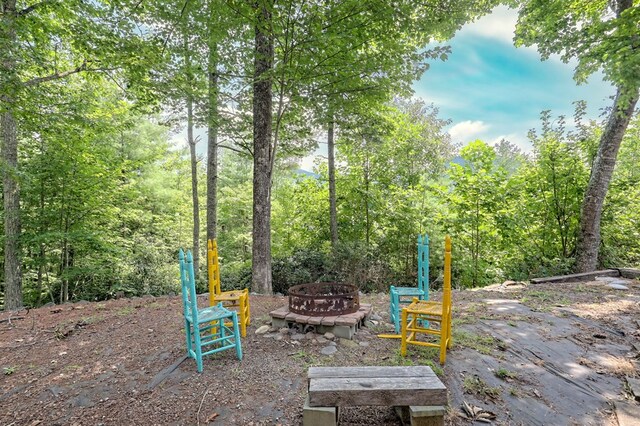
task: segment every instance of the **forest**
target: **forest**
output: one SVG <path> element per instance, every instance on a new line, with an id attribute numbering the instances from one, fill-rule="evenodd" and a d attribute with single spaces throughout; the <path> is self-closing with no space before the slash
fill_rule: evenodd
<path id="1" fill-rule="evenodd" d="M 218 239 L 223 288 L 249 288 L 256 293 L 285 293 L 291 285 L 319 280 L 355 283 L 363 291 L 387 291 L 390 286 L 416 282 L 416 240 L 419 233 L 431 238 L 431 285 L 440 285 L 444 235 L 452 237 L 454 287 L 478 287 L 508 279 L 518 280 L 599 268 L 640 266 L 640 121 L 636 108 L 640 85 L 640 0 L 618 0 L 610 2 L 514 0 L 510 1 L 262 0 L 78 0 L 54 1 L 0 0 L 0 125 L 2 186 L 3 190 L 0 295 L 4 309 L 126 296 L 178 293 L 178 248 L 192 248 L 203 292 L 205 287 L 206 240 Z M 602 121 L 585 119 L 586 103 L 577 100 L 573 118 L 541 110 L 539 126 L 529 131 L 533 152 L 523 152 L 507 139 L 493 145 L 478 139 L 462 146 L 453 143 L 445 128 L 450 122 L 427 100 L 412 97 L 411 85 L 435 61 L 445 61 L 450 51 L 446 43 L 462 26 L 488 13 L 499 3 L 519 9 L 515 45 L 535 46 L 544 60 L 554 54 L 576 62 L 575 78 L 579 83 L 599 71 L 617 90 Z M 326 144 L 328 157 L 318 157 L 313 170 L 300 170 L 300 159 L 314 152 L 320 144 Z M 175 133 L 186 130 L 186 144 L 175 139 Z"/>

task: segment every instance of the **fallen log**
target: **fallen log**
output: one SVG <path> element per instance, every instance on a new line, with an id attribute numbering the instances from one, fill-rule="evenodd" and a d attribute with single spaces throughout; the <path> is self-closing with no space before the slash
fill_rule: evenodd
<path id="1" fill-rule="evenodd" d="M 530 282 L 533 284 L 558 283 L 585 281 L 595 280 L 594 279 L 599 276 L 618 277 L 622 274 L 618 269 L 607 269 L 603 270 L 583 273 L 572 274 L 559 276 L 536 278 L 531 279 Z"/>

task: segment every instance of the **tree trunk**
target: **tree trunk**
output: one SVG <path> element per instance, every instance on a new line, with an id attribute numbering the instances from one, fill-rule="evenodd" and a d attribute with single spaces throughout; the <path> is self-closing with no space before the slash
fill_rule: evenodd
<path id="1" fill-rule="evenodd" d="M 600 230 L 602 207 L 607 194 L 609 184 L 613 174 L 619 148 L 623 137 L 631 118 L 638 99 L 638 88 L 627 90 L 623 87 L 618 87 L 613 109 L 608 119 L 605 129 L 601 136 L 597 153 L 593 164 L 589 182 L 582 205 L 580 231 L 578 237 L 576 267 L 577 272 L 587 272 L 594 271 L 597 267 L 601 236 Z"/>
<path id="2" fill-rule="evenodd" d="M 12 110 L 15 93 L 13 85 L 18 85 L 16 73 L 16 60 L 12 53 L 16 42 L 15 22 L 16 16 L 16 0 L 3 0 L 0 4 L 0 41 L 5 42 L 0 45 L 0 72 L 3 76 L 3 83 L 0 87 L 0 134 L 0 142 L 2 151 L 3 177 L 4 237 L 4 276 L 5 280 L 4 291 L 5 300 L 4 305 L 4 310 L 13 310 L 23 306 L 21 274 L 21 260 L 19 240 L 21 231 L 20 208 L 20 188 L 17 180 L 18 160 L 18 150 L 17 125 Z"/>
<path id="3" fill-rule="evenodd" d="M 270 222 L 271 157 L 272 109 L 272 78 L 270 74 L 273 65 L 274 47 L 270 29 L 272 0 L 266 0 L 258 5 L 256 9 L 254 69 L 253 94 L 253 147 L 254 151 L 253 192 L 253 236 L 252 259 L 252 291 L 269 295 L 272 291 Z"/>
<path id="4" fill-rule="evenodd" d="M 208 46 L 209 50 L 208 63 L 208 129 L 207 152 L 207 223 L 206 227 L 207 239 L 215 239 L 217 236 L 217 201 L 218 157 L 217 145 L 218 131 L 218 74 L 217 70 L 218 54 L 217 40 L 214 31 L 217 20 L 218 11 L 214 4 L 214 0 L 209 0 L 209 12 L 208 29 L 209 33 Z"/>
<path id="5" fill-rule="evenodd" d="M 329 188 L 330 219 L 331 243 L 333 250 L 335 250 L 338 242 L 337 214 L 336 197 L 335 174 L 334 135 L 334 121 L 332 117 L 329 122 L 327 139 L 328 147 L 328 166 Z"/>
<path id="6" fill-rule="evenodd" d="M 5 243 L 4 247 L 5 301 L 4 310 L 13 310 L 22 307 L 23 301 L 22 297 L 21 266 L 19 239 L 21 230 L 20 209 L 20 189 L 17 180 L 17 170 L 18 166 L 17 155 L 17 129 L 15 120 L 11 112 L 7 111 L 0 115 L 0 125 L 2 132 L 2 155 L 5 165 L 3 175 L 4 223 Z"/>
<path id="7" fill-rule="evenodd" d="M 369 197 L 370 182 L 369 175 L 369 168 L 370 164 L 369 163 L 368 152 L 365 152 L 365 158 L 363 161 L 363 173 L 364 195 L 365 222 L 365 234 L 367 254 L 367 259 L 368 257 L 370 241 L 370 220 Z M 366 144 L 365 142 L 365 150 L 366 148 Z"/>
<path id="8" fill-rule="evenodd" d="M 197 276 L 197 271 L 199 271 L 199 255 L 200 251 L 199 240 L 199 210 L 197 166 L 196 147 L 196 143 L 193 137 L 193 101 L 190 94 L 188 95 L 187 102 L 187 110 L 188 122 L 187 135 L 190 153 L 191 165 L 192 200 L 193 202 L 193 264 Z"/>
<path id="9" fill-rule="evenodd" d="M 59 299 L 61 304 L 62 304 L 68 301 L 68 281 L 69 251 L 68 235 L 69 231 L 69 215 L 68 211 L 65 213 L 63 233 L 64 237 L 62 244 L 61 251 L 61 263 L 60 267 L 61 283 L 60 295 Z"/>
<path id="10" fill-rule="evenodd" d="M 197 174 L 196 142 L 193 136 L 193 104 L 192 85 L 191 64 L 189 50 L 188 35 L 185 34 L 184 44 L 185 58 L 185 63 L 187 78 L 187 94 L 186 98 L 187 116 L 187 139 L 190 151 L 191 169 L 192 196 L 193 210 L 193 265 L 196 276 L 198 276 L 199 270 L 199 256 L 200 252 L 199 239 L 199 205 L 197 181 L 198 181 Z"/>
<path id="11" fill-rule="evenodd" d="M 42 302 L 43 272 L 45 264 L 45 246 L 43 242 L 39 242 L 38 264 L 37 279 L 37 299 L 36 306 L 40 306 Z M 45 192 L 44 179 L 40 179 L 39 209 L 39 214 L 41 218 L 45 218 Z M 41 222 L 39 231 L 41 235 L 45 235 L 45 226 L 43 222 Z M 44 156 L 44 143 L 41 138 L 40 150 L 40 154 Z"/>

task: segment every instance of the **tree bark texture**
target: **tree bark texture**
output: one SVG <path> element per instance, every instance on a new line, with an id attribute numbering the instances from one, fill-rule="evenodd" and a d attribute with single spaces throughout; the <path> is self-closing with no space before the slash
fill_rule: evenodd
<path id="1" fill-rule="evenodd" d="M 216 11 L 212 0 L 209 3 L 210 12 L 209 21 L 209 38 L 208 45 L 209 49 L 208 66 L 208 128 L 207 151 L 207 223 L 206 227 L 207 239 L 215 239 L 217 236 L 217 202 L 218 158 L 217 142 L 218 136 L 218 74 L 217 70 L 218 50 L 213 27 L 215 21 Z"/>
<path id="2" fill-rule="evenodd" d="M 197 168 L 196 143 L 193 137 L 193 100 L 190 94 L 188 95 L 187 102 L 187 112 L 188 120 L 187 135 L 190 153 L 191 165 L 192 198 L 193 202 L 193 264 L 197 276 L 197 271 L 199 271 L 199 255 L 200 251 L 199 236 L 199 209 Z"/>
<path id="3" fill-rule="evenodd" d="M 328 147 L 328 166 L 329 188 L 330 219 L 331 241 L 332 247 L 335 251 L 338 241 L 337 211 L 336 198 L 335 167 L 334 122 L 332 118 L 329 122 L 327 139 Z"/>
<path id="4" fill-rule="evenodd" d="M 270 294 L 272 290 L 270 217 L 271 209 L 270 197 L 271 183 L 271 171 L 272 103 L 272 77 L 270 73 L 273 66 L 274 47 L 270 29 L 272 0 L 265 0 L 257 3 L 256 12 L 255 37 L 254 75 L 253 88 L 253 147 L 254 151 L 253 190 L 253 235 L 252 258 L 252 291 L 263 294 Z"/>
<path id="5" fill-rule="evenodd" d="M 193 210 L 193 263 L 196 276 L 198 276 L 199 268 L 199 256 L 200 252 L 199 237 L 199 205 L 197 180 L 197 168 L 196 145 L 193 134 L 193 96 L 191 92 L 192 88 L 191 61 L 189 49 L 188 35 L 185 35 L 184 44 L 185 60 L 185 64 L 187 76 L 186 100 L 187 114 L 187 139 L 190 151 L 191 167 L 192 196 Z"/>
<path id="6" fill-rule="evenodd" d="M 15 120 L 11 112 L 7 111 L 0 116 L 0 126 L 2 133 L 2 155 L 5 165 L 3 175 L 4 219 L 4 232 L 5 236 L 4 255 L 4 272 L 5 278 L 4 293 L 5 299 L 4 310 L 13 310 L 22 307 L 21 262 L 19 240 L 21 229 L 20 206 L 20 188 L 16 176 L 18 164 L 17 159 L 17 129 Z"/>
<path id="7" fill-rule="evenodd" d="M 576 272 L 588 272 L 596 270 L 598 263 L 598 258 L 601 239 L 600 225 L 603 205 L 614 170 L 618 153 L 623 137 L 631 118 L 638 99 L 638 88 L 632 89 L 631 93 L 622 87 L 618 87 L 613 109 L 601 136 L 597 153 L 592 168 L 589 182 L 582 205 L 580 231 L 578 237 L 576 267 Z"/>
<path id="8" fill-rule="evenodd" d="M 16 44 L 15 20 L 16 16 L 16 0 L 5 0 L 0 3 L 2 7 L 0 25 L 0 132 L 3 168 L 4 235 L 5 239 L 4 250 L 4 310 L 11 310 L 17 309 L 23 306 L 21 272 L 21 258 L 19 241 L 21 230 L 20 203 L 20 188 L 17 180 L 18 160 L 18 150 L 17 123 L 12 112 L 13 98 L 18 82 L 16 75 L 16 60 L 12 52 Z"/>

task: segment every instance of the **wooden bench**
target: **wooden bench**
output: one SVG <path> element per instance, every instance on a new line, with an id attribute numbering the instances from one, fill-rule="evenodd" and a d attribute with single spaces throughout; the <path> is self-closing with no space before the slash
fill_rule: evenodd
<path id="1" fill-rule="evenodd" d="M 412 426 L 422 425 L 434 426 L 443 424 L 444 407 L 447 403 L 447 395 L 446 388 L 429 366 L 418 366 L 396 367 L 392 366 L 374 366 L 370 367 L 310 367 L 308 373 L 308 395 L 303 412 L 303 426 L 336 426 L 339 418 L 339 406 L 392 406 L 396 407 L 404 422 L 409 420 Z"/>

